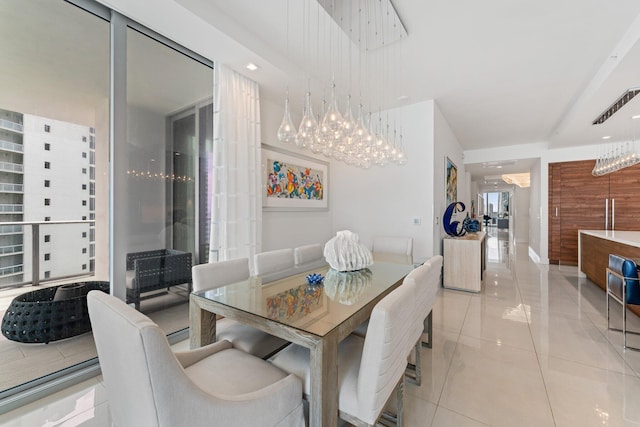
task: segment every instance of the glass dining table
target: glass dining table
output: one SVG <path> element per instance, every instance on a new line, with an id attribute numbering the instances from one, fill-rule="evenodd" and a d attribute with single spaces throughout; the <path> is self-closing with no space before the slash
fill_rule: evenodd
<path id="1" fill-rule="evenodd" d="M 377 261 L 368 268 L 355 272 L 338 272 L 327 267 L 318 268 L 263 285 L 259 276 L 208 291 L 195 292 L 190 295 L 190 347 L 195 348 L 214 342 L 216 334 L 216 314 L 230 318 L 310 349 L 310 380 L 309 423 L 312 427 L 332 427 L 338 424 L 338 383 L 337 366 L 338 344 L 363 322 L 368 319 L 375 304 L 402 283 L 403 278 L 413 269 L 413 265 L 407 265 Z M 319 273 L 325 277 L 322 285 L 307 285 L 306 276 L 312 273 Z"/>

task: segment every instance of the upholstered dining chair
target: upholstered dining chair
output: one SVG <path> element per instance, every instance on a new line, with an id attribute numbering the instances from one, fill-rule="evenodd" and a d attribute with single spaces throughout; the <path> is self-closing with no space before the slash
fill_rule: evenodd
<path id="1" fill-rule="evenodd" d="M 275 281 L 285 277 L 291 276 L 295 273 L 294 268 L 294 250 L 291 248 L 282 249 L 259 253 L 254 255 L 254 269 L 253 274 L 261 277 L 263 284 Z"/>
<path id="2" fill-rule="evenodd" d="M 377 236 L 373 241 L 372 251 L 374 260 L 393 262 L 407 264 L 413 264 L 413 239 L 409 237 Z"/>
<path id="3" fill-rule="evenodd" d="M 88 294 L 88 309 L 112 418 L 116 426 L 156 427 L 203 426 L 304 426 L 301 381 L 293 375 L 289 375 L 265 361 L 236 349 L 226 340 L 190 351 L 173 354 L 163 331 L 150 319 L 118 299 L 99 291 L 93 291 Z"/>
<path id="4" fill-rule="evenodd" d="M 419 313 L 418 316 L 422 318 L 423 327 L 421 337 L 417 344 L 413 353 L 414 362 L 408 364 L 408 370 L 413 372 L 414 378 L 417 385 L 421 385 L 421 370 L 420 366 L 421 356 L 421 347 L 424 346 L 432 349 L 433 337 L 432 312 L 440 286 L 443 257 L 440 255 L 435 255 L 422 265 L 411 271 L 406 277 L 415 281 L 417 288 L 417 302 L 416 307 Z M 426 334 L 428 337 L 428 341 L 423 340 Z"/>
<path id="5" fill-rule="evenodd" d="M 241 323 L 235 320 L 227 318 L 221 318 L 216 321 L 216 341 L 229 340 L 234 347 L 252 355 L 262 358 L 266 358 L 286 346 L 289 342 L 255 328 Z M 197 292 L 209 290 L 248 279 L 250 275 L 248 258 L 235 259 L 197 265 L 192 268 L 193 291 Z"/>
<path id="6" fill-rule="evenodd" d="M 640 286 L 638 272 L 638 265 L 632 260 L 618 255 L 610 254 L 607 271 L 606 290 L 606 299 L 607 325 L 608 329 L 620 331 L 623 333 L 623 347 L 640 351 L 640 348 L 627 346 L 627 333 L 640 335 L 639 331 L 629 331 L 627 328 L 627 304 L 640 305 Z M 622 305 L 622 329 L 612 328 L 610 324 L 610 298 Z"/>
<path id="7" fill-rule="evenodd" d="M 327 265 L 323 252 L 324 247 L 320 244 L 312 244 L 308 245 L 300 246 L 294 249 L 294 267 L 296 272 L 301 272 L 316 268 L 323 267 Z"/>
<path id="8" fill-rule="evenodd" d="M 374 308 L 370 318 L 368 331 L 365 338 L 353 334 L 347 337 L 339 344 L 337 367 L 338 371 L 339 417 L 351 424 L 359 426 L 373 426 L 380 417 L 387 418 L 387 414 L 382 414 L 385 406 L 395 389 L 397 394 L 397 425 L 402 426 L 402 413 L 405 370 L 408 356 L 419 339 L 422 331 L 422 320 L 416 308 L 416 282 L 412 279 L 405 279 L 403 284 L 384 297 Z M 309 397 L 310 385 L 309 349 L 296 345 L 291 345 L 273 357 L 272 363 L 287 372 L 293 373 L 303 380 L 305 396 Z"/>

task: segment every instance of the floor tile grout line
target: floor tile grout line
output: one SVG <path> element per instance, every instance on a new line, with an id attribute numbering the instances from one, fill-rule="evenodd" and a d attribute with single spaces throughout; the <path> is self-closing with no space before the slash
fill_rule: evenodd
<path id="1" fill-rule="evenodd" d="M 540 357 L 535 341 L 533 337 L 533 332 L 531 326 L 531 320 L 530 314 L 527 314 L 525 310 L 528 319 L 527 328 L 528 326 L 530 338 L 533 346 L 537 364 L 540 376 L 545 392 L 549 409 L 554 426 L 557 426 L 556 418 L 551 401 L 547 384 L 542 368 Z M 514 274 L 514 283 L 517 288 L 519 293 L 521 293 L 518 277 L 517 279 L 517 274 Z M 529 257 L 526 262 L 530 263 L 532 262 Z M 522 301 L 523 305 L 525 303 Z"/>
<path id="2" fill-rule="evenodd" d="M 436 413 L 437 411 L 437 407 L 439 407 L 443 392 L 448 381 L 450 372 L 451 372 L 454 357 L 458 348 L 462 329 L 466 320 L 471 303 L 471 299 L 467 300 L 467 304 L 464 318 L 462 322 L 459 330 L 457 333 L 456 345 L 455 346 L 452 353 L 451 359 L 449 363 L 443 384 L 438 396 L 436 404 Z M 443 294 L 442 294 L 444 299 L 444 292 Z M 435 420 L 435 413 L 434 418 Z"/>

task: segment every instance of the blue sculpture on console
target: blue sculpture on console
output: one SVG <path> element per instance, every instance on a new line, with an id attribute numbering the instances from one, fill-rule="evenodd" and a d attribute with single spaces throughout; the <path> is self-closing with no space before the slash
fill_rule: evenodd
<path id="1" fill-rule="evenodd" d="M 463 229 L 470 233 L 475 233 L 479 231 L 480 231 L 480 222 L 475 218 L 470 218 L 470 217 L 468 212 L 463 222 Z"/>
<path id="2" fill-rule="evenodd" d="M 466 208 L 463 202 L 452 202 L 447 208 L 443 216 L 443 226 L 445 231 L 449 236 L 456 237 L 464 236 L 468 231 L 462 226 L 461 227 L 460 221 L 451 221 L 453 214 L 459 212 L 463 212 Z"/>

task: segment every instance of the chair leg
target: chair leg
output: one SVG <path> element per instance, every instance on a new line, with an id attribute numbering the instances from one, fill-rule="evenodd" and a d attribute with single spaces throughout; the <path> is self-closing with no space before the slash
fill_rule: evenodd
<path id="1" fill-rule="evenodd" d="M 417 386 L 421 385 L 421 339 L 416 342 L 413 352 L 415 354 L 415 358 L 414 363 L 408 363 L 406 368 L 405 375 L 411 379 Z"/>
<path id="2" fill-rule="evenodd" d="M 397 424 L 395 424 L 399 427 L 402 427 L 403 423 L 403 408 L 404 386 L 404 376 L 403 376 L 398 385 L 397 394 Z"/>
<path id="3" fill-rule="evenodd" d="M 396 390 L 397 410 L 395 415 L 387 412 L 383 412 L 379 418 L 378 423 L 387 426 L 393 426 L 402 427 L 403 400 L 404 394 L 404 375 L 397 385 Z"/>
<path id="4" fill-rule="evenodd" d="M 420 340 L 416 343 L 415 350 L 415 381 L 418 386 L 421 386 L 421 342 Z"/>
<path id="5" fill-rule="evenodd" d="M 626 325 L 627 314 L 626 303 L 626 286 L 623 282 L 622 291 L 622 307 L 623 313 L 622 322 L 623 344 L 623 348 L 626 349 L 627 347 L 627 339 L 626 334 L 627 336 Z"/>
<path id="6" fill-rule="evenodd" d="M 606 287 L 607 287 L 606 292 L 606 305 L 607 325 L 607 329 L 610 329 L 610 305 L 609 288 L 609 284 L 608 282 L 609 280 L 607 276 L 607 280 Z"/>
<path id="7" fill-rule="evenodd" d="M 432 319 L 433 311 L 431 310 L 429 314 L 424 321 L 424 327 L 423 331 L 427 333 L 429 338 L 427 342 L 422 342 L 422 346 L 423 345 L 428 348 L 432 348 L 433 340 L 433 323 Z"/>

